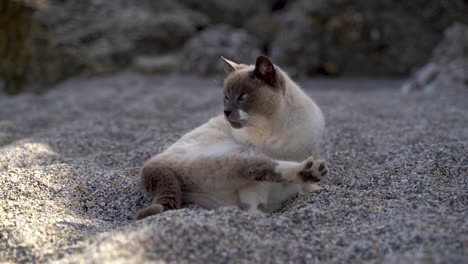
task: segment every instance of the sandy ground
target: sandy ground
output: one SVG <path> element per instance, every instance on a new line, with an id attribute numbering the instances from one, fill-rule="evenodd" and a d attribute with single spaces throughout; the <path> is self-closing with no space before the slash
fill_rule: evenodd
<path id="1" fill-rule="evenodd" d="M 124 262 L 153 261 L 273 262 L 295 261 L 302 262 L 388 262 L 392 263 L 443 262 L 462 263 L 468 259 L 468 89 L 458 90 L 449 87 L 430 96 L 416 93 L 405 95 L 398 92 L 401 80 L 305 80 L 303 87 L 320 105 L 326 117 L 328 131 L 322 145 L 322 156 L 328 160 L 331 174 L 321 182 L 322 191 L 298 197 L 287 202 L 282 210 L 269 216 L 251 216 L 235 208 L 223 208 L 212 211 L 191 205 L 137 222 L 132 221 L 134 213 L 151 201 L 140 189 L 138 173 L 142 163 L 152 155 L 161 151 L 183 134 L 221 111 L 221 80 L 170 77 L 152 77 L 123 73 L 114 76 L 71 80 L 43 95 L 0 96 L 0 261 L 33 262 L 48 262 L 54 260 L 66 262 L 94 261 L 98 263 L 120 260 Z"/>

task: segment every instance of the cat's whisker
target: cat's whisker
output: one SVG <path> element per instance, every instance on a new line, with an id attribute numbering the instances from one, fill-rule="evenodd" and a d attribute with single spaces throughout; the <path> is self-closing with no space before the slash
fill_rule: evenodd
<path id="1" fill-rule="evenodd" d="M 248 120 L 240 120 L 241 125 L 244 127 L 245 127 L 249 125 L 247 121 Z"/>
<path id="2" fill-rule="evenodd" d="M 261 124 L 261 120 L 260 119 L 255 117 L 255 116 L 250 115 L 248 119 L 247 118 L 247 123 L 252 126 L 257 126 Z"/>
<path id="3" fill-rule="evenodd" d="M 253 124 L 249 118 L 245 119 L 242 119 L 240 120 L 242 125 L 245 127 L 246 126 L 252 126 Z"/>

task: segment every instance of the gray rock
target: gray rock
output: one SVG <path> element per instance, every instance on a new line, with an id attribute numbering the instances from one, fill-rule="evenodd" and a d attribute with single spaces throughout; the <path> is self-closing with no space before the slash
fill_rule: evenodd
<path id="1" fill-rule="evenodd" d="M 251 16 L 260 12 L 264 12 L 268 11 L 269 5 L 269 1 L 246 0 L 240 1 L 207 0 L 203 1 L 193 0 L 180 0 L 180 2 L 184 4 L 188 7 L 192 9 L 200 12 L 208 16 L 213 22 L 218 23 L 222 23 L 229 24 L 235 26 L 239 26 L 243 25 L 246 19 Z"/>
<path id="2" fill-rule="evenodd" d="M 221 62 L 220 57 L 223 56 L 235 62 L 250 64 L 254 62 L 257 56 L 261 54 L 259 41 L 248 34 L 245 30 L 239 29 L 235 29 L 227 25 L 219 25 L 210 27 L 191 39 L 184 47 L 181 55 L 180 66 L 182 72 L 191 73 L 195 73 L 203 75 L 207 75 L 225 72 L 225 65 Z"/>
<path id="3" fill-rule="evenodd" d="M 442 31 L 441 27 L 459 19 L 468 20 L 465 15 L 468 10 L 462 1 L 454 1 L 443 5 L 441 1 L 417 2 L 421 5 L 409 4 L 405 2 L 360 0 L 356 1 L 335 1 L 329 0 L 315 1 L 299 0 L 290 6 L 282 18 L 280 29 L 270 48 L 272 58 L 281 65 L 287 66 L 301 74 L 313 74 L 318 72 L 333 75 L 342 73 L 360 75 L 403 75 L 426 62 L 432 49 L 440 39 Z M 422 8 L 423 12 L 418 13 L 417 7 Z"/>
<path id="4" fill-rule="evenodd" d="M 30 5 L 21 1 L 7 0 L 1 2 L 2 18 L 12 22 L 0 28 L 0 44 L 5 42 L 9 45 L 0 45 L 0 54 L 9 54 L 0 65 L 0 74 L 6 81 L 6 89 L 13 93 L 28 87 L 35 90 L 81 72 L 94 73 L 107 73 L 121 69 L 131 64 L 133 57 L 142 54 L 159 55 L 179 49 L 184 43 L 200 29 L 207 25 L 208 19 L 204 15 L 187 9 L 175 1 L 149 1 L 142 0 L 129 3 L 123 0 L 109 1 L 92 0 L 76 1 L 49 1 L 42 3 L 38 1 Z"/>
<path id="5" fill-rule="evenodd" d="M 424 66 L 417 71 L 416 71 L 411 80 L 411 81 L 404 83 L 401 89 L 403 93 L 407 93 L 414 89 L 424 87 L 436 79 L 439 74 L 441 69 L 440 68 L 437 64 L 433 63 L 428 63 L 428 64 Z"/>
<path id="6" fill-rule="evenodd" d="M 438 64 L 446 64 L 458 59 L 468 57 L 468 23 L 465 24 L 461 23 L 454 23 L 454 24 L 446 28 L 444 32 L 444 36 L 440 43 L 436 46 L 433 53 L 432 60 L 433 61 Z"/>
<path id="7" fill-rule="evenodd" d="M 260 42 L 263 48 L 268 48 L 271 42 L 275 39 L 276 35 L 279 30 L 280 22 L 279 24 L 281 14 L 258 14 L 252 16 L 245 20 L 243 27 L 248 33 L 257 38 Z"/>
<path id="8" fill-rule="evenodd" d="M 403 93 L 407 93 L 413 90 L 422 90 L 426 93 L 432 93 L 438 89 L 455 88 L 463 87 L 468 89 L 468 25 L 459 23 L 455 23 L 446 29 L 444 33 L 444 37 L 434 50 L 431 58 L 427 64 L 413 74 L 413 76 L 403 85 L 401 89 Z"/>
<path id="9" fill-rule="evenodd" d="M 303 12 L 298 12 L 297 11 L 284 13 L 281 23 L 281 27 L 270 47 L 270 55 L 275 64 L 281 65 L 285 70 L 291 74 L 309 75 L 315 73 L 321 62 L 320 57 L 321 47 L 319 39 L 321 34 L 319 21 L 308 16 Z"/>
<path id="10" fill-rule="evenodd" d="M 250 37 L 241 37 L 237 41 L 228 36 L 226 41 L 243 47 L 239 59 L 250 57 L 243 55 L 247 49 L 266 54 L 290 73 L 305 76 L 320 73 L 330 75 L 348 74 L 393 76 L 407 74 L 427 61 L 433 48 L 439 41 L 445 28 L 455 21 L 468 23 L 468 8 L 464 0 L 440 1 L 436 0 L 424 1 L 322 0 L 318 1 L 300 0 L 231 1 L 217 0 L 159 0 L 115 1 L 89 0 L 78 1 L 66 0 L 31 1 L 18 0 L 0 0 L 0 79 L 4 80 L 4 90 L 10 93 L 17 93 L 23 90 L 40 91 L 45 87 L 77 74 L 96 74 L 114 72 L 132 65 L 137 57 L 146 56 L 154 57 L 181 52 L 182 47 L 193 46 L 195 54 L 210 53 L 198 45 L 193 43 L 207 37 L 198 34 L 205 28 L 215 28 L 220 24 L 226 24 L 247 31 Z M 191 64 L 182 67 L 184 72 L 207 74 L 220 71 L 207 64 L 199 57 L 195 62 L 202 61 L 198 69 Z M 239 49 L 229 53 L 234 57 L 239 53 Z M 228 48 L 224 48 L 222 54 L 227 54 Z M 194 55 L 184 49 L 184 54 Z M 218 42 L 217 49 L 222 49 Z M 232 28 L 225 31 L 236 31 Z"/>
<path id="11" fill-rule="evenodd" d="M 167 74 L 175 72 L 178 70 L 179 61 L 180 57 L 175 54 L 168 54 L 170 55 L 156 56 L 141 56 L 134 58 L 133 69 L 138 72 L 148 74 Z"/>
<path id="12" fill-rule="evenodd" d="M 430 1 L 424 0 L 415 0 L 411 1 L 398 1 L 398 4 L 409 13 L 421 19 L 423 22 L 439 32 L 443 32 L 446 28 L 455 22 L 458 22 L 468 24 L 468 16 L 466 16 L 468 10 L 468 6 L 467 2 L 462 0 L 440 1 L 434 0 Z"/>

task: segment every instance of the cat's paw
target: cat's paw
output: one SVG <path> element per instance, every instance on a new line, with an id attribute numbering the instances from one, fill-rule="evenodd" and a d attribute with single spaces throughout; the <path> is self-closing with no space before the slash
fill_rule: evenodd
<path id="1" fill-rule="evenodd" d="M 320 174 L 321 177 L 327 176 L 329 171 L 328 167 L 326 163 L 326 161 L 322 160 L 316 160 L 315 164 L 317 169 Z"/>
<path id="2" fill-rule="evenodd" d="M 316 182 L 320 181 L 320 178 L 324 176 L 328 173 L 328 166 L 327 166 L 325 161 L 321 160 L 314 160 L 314 157 L 310 157 L 304 161 L 300 164 L 301 168 L 299 172 L 298 173 L 299 178 L 304 182 Z"/>

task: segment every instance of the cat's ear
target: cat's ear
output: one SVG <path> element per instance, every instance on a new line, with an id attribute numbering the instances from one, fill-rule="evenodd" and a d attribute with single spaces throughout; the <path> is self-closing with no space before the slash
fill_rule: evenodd
<path id="1" fill-rule="evenodd" d="M 229 72 L 232 72 L 237 70 L 243 67 L 242 66 L 241 64 L 238 64 L 225 58 L 222 55 L 221 58 L 225 63 L 227 66 Z"/>
<path id="2" fill-rule="evenodd" d="M 265 56 L 259 56 L 256 60 L 255 68 L 254 73 L 255 77 L 256 77 L 260 79 L 271 85 L 273 85 L 275 81 L 276 76 L 276 72 L 274 67 L 271 61 Z"/>

